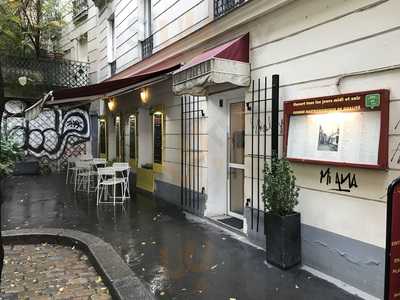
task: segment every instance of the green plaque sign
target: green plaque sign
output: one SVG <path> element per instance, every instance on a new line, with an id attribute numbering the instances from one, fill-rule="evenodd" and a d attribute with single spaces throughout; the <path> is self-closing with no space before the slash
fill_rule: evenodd
<path id="1" fill-rule="evenodd" d="M 365 106 L 368 108 L 373 109 L 380 106 L 380 94 L 370 94 L 365 96 Z"/>

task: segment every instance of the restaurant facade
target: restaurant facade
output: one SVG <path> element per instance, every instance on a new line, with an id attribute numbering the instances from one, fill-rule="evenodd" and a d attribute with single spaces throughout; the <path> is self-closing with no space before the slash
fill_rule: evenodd
<path id="1" fill-rule="evenodd" d="M 130 161 L 137 189 L 149 192 L 188 211 L 248 237 L 251 242 L 265 248 L 264 221 L 264 206 L 262 202 L 263 169 L 271 154 L 272 121 L 271 116 L 273 94 L 279 98 L 278 155 L 289 157 L 300 189 L 299 204 L 295 209 L 301 213 L 302 263 L 309 270 L 322 273 L 378 298 L 383 297 L 384 283 L 386 227 L 386 190 L 391 181 L 400 175 L 400 90 L 398 86 L 400 67 L 398 51 L 400 36 L 400 20 L 395 12 L 400 10 L 399 1 L 358 0 L 310 1 L 261 0 L 257 1 L 151 1 L 150 5 L 136 1 L 121 0 L 105 3 L 102 8 L 89 1 L 87 18 L 66 33 L 65 43 L 66 55 L 78 51 L 69 44 L 72 35 L 86 35 L 92 85 L 55 92 L 54 100 L 48 103 L 54 106 L 90 105 L 90 111 L 98 116 L 97 129 L 91 133 L 98 147 L 92 147 L 93 156 L 104 157 L 111 161 Z"/>

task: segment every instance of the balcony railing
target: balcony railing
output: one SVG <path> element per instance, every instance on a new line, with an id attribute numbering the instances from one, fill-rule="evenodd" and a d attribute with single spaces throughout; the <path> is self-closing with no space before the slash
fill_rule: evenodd
<path id="1" fill-rule="evenodd" d="M 0 63 L 6 95 L 11 96 L 27 98 L 36 98 L 45 92 L 62 88 L 68 88 L 84 86 L 89 83 L 89 79 L 88 75 L 89 67 L 88 63 L 59 59 L 22 57 L 0 55 Z M 19 77 L 26 77 L 29 83 L 24 87 L 18 84 Z"/>
<path id="2" fill-rule="evenodd" d="M 214 17 L 217 18 L 227 14 L 228 13 L 239 7 L 248 0 L 214 0 Z"/>
<path id="3" fill-rule="evenodd" d="M 142 41 L 142 59 L 146 58 L 152 55 L 153 53 L 153 35 L 149 36 L 149 37 Z"/>
<path id="4" fill-rule="evenodd" d="M 88 1 L 86 0 L 73 0 L 73 17 L 74 21 L 80 20 L 82 18 L 88 15 Z"/>

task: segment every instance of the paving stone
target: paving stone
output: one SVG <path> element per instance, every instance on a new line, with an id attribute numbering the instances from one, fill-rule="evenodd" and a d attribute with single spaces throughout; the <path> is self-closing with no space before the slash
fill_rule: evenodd
<path id="1" fill-rule="evenodd" d="M 89 264 L 89 260 L 81 260 L 83 253 L 64 246 L 56 245 L 41 244 L 39 245 L 17 245 L 5 247 L 5 262 L 1 287 L 2 293 L 0 296 L 0 300 L 25 299 L 35 300 L 54 299 L 90 299 L 90 297 L 98 297 L 96 299 L 107 300 L 112 299 L 108 291 L 103 282 L 96 280 L 99 276 L 93 267 Z M 33 255 L 31 254 L 40 251 L 41 255 Z M 17 270 L 14 265 L 19 265 Z"/>

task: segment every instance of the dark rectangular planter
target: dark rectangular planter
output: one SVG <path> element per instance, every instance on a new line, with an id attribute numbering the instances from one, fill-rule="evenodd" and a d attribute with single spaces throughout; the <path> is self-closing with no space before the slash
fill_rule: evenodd
<path id="1" fill-rule="evenodd" d="M 24 161 L 19 161 L 15 163 L 14 171 L 13 175 L 39 175 L 40 173 L 40 171 L 39 162 L 34 160 L 28 160 Z"/>
<path id="2" fill-rule="evenodd" d="M 266 245 L 266 256 L 267 262 L 282 269 L 288 269 L 296 265 L 301 263 L 301 227 L 300 214 L 296 213 L 286 216 L 281 216 L 269 213 L 265 213 L 265 223 Z"/>

